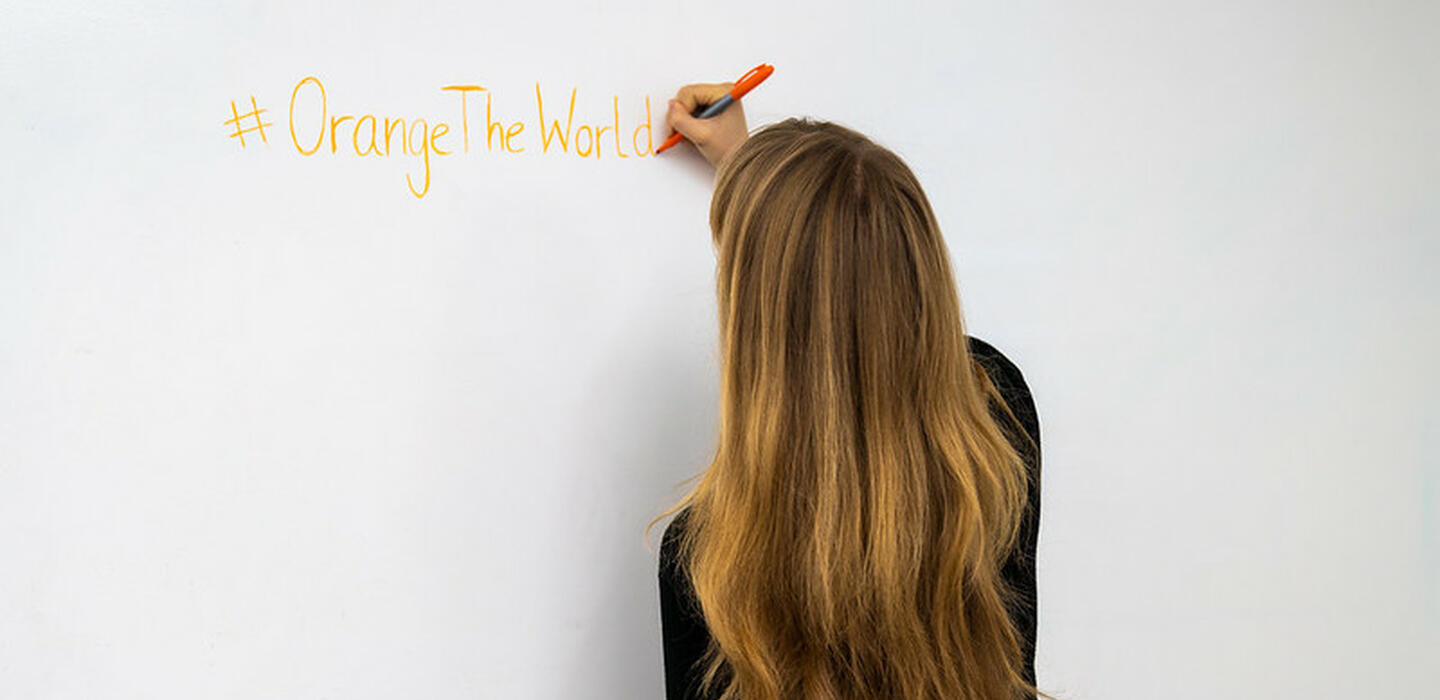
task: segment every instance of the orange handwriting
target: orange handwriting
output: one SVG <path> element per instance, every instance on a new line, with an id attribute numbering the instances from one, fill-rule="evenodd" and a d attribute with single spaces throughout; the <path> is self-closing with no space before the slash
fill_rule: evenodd
<path id="1" fill-rule="evenodd" d="M 526 153 L 527 124 L 523 120 L 500 118 L 494 93 L 477 84 L 442 85 L 441 92 L 459 94 L 448 120 L 418 117 L 408 119 L 367 113 L 355 114 L 332 112 L 325 85 L 317 76 L 307 76 L 292 87 L 288 112 L 291 141 L 299 155 L 307 157 L 322 154 L 383 158 L 399 155 L 417 157 L 418 173 L 405 172 L 407 186 L 414 197 L 423 199 L 430 189 L 433 168 L 432 159 L 472 152 L 472 107 L 479 109 L 477 93 L 484 93 L 483 152 L 510 155 Z M 632 127 L 621 124 L 620 96 L 613 96 L 601 121 L 583 119 L 577 122 L 578 88 L 571 88 L 564 112 L 564 121 L 554 117 L 547 125 L 544 93 L 538 81 L 535 85 L 536 130 L 540 135 L 539 154 L 571 154 L 583 158 L 599 160 L 607 149 L 620 159 L 654 156 L 654 138 L 649 96 L 644 96 L 644 119 Z M 458 124 L 459 148 L 440 140 L 450 135 L 452 124 Z M 318 118 L 297 119 L 296 105 L 308 108 L 304 114 L 318 114 Z M 477 129 L 481 128 L 478 113 L 474 118 Z M 551 116 L 556 116 L 552 101 Z"/>

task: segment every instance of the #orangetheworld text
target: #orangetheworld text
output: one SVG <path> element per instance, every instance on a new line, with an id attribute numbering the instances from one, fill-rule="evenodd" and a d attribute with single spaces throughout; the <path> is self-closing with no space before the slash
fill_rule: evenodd
<path id="1" fill-rule="evenodd" d="M 299 81 L 292 90 L 289 103 L 288 122 L 291 143 L 302 156 L 328 154 L 364 157 L 417 156 L 424 175 L 406 173 L 406 183 L 414 197 L 423 198 L 430 188 L 431 158 L 478 150 L 507 154 L 531 152 L 571 154 L 581 158 L 601 160 L 603 152 L 619 158 L 654 156 L 654 148 L 649 96 L 644 97 L 645 119 L 632 127 L 621 124 L 619 97 L 612 97 L 609 113 L 600 123 L 575 122 L 578 88 L 572 88 L 567 103 L 546 105 L 541 85 L 536 82 L 534 122 L 498 120 L 494 115 L 491 93 L 480 85 L 446 85 L 439 89 L 454 96 L 454 122 L 416 118 L 407 119 L 373 115 L 332 112 L 323 82 L 311 75 Z M 245 146 L 243 135 L 258 130 L 264 139 L 263 129 L 243 128 L 236 122 L 251 117 L 259 125 L 263 110 L 257 104 L 254 111 L 227 121 Z M 296 115 L 297 105 L 301 107 L 306 116 Z"/>

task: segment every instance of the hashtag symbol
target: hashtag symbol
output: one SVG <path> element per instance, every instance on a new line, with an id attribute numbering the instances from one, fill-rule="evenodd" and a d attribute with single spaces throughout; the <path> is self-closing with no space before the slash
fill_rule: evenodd
<path id="1" fill-rule="evenodd" d="M 260 115 L 267 110 L 259 108 L 253 95 L 250 98 L 253 110 L 244 114 L 240 113 L 234 101 L 231 102 L 233 118 L 224 122 L 226 126 L 234 125 L 235 129 L 229 136 L 233 138 L 238 137 L 243 149 L 245 145 L 244 134 L 258 131 L 262 139 L 268 146 L 268 139 L 263 131 L 264 127 L 274 125 L 263 121 Z M 241 126 L 241 120 L 254 118 L 254 126 Z"/>

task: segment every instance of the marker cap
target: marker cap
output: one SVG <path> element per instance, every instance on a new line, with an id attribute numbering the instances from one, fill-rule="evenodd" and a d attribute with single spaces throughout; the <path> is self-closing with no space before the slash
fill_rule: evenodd
<path id="1" fill-rule="evenodd" d="M 774 70 L 773 66 L 769 64 L 761 64 L 748 72 L 737 81 L 729 94 L 732 99 L 739 99 L 772 74 Z"/>

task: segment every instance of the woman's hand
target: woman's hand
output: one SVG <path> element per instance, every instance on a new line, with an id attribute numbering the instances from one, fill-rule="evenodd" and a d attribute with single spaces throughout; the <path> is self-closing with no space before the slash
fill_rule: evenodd
<path id="1" fill-rule="evenodd" d="M 692 84 L 682 87 L 669 103 L 666 121 L 672 130 L 680 133 L 700 150 L 702 155 L 716 168 L 742 143 L 749 137 L 742 104 L 738 100 L 717 116 L 707 119 L 698 119 L 691 114 L 720 99 L 733 88 L 735 84 L 728 83 Z"/>

